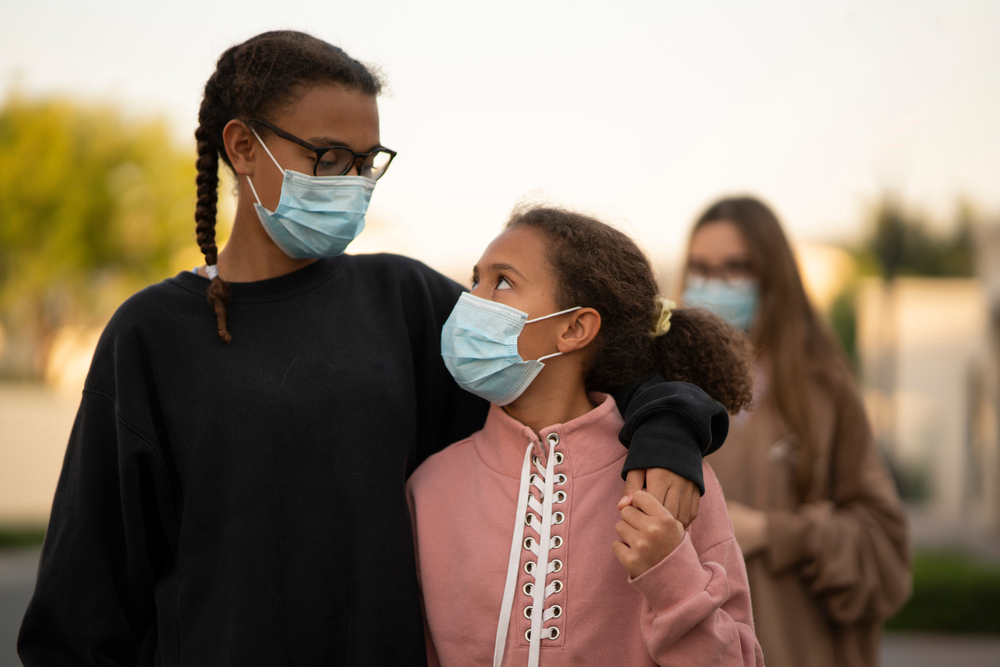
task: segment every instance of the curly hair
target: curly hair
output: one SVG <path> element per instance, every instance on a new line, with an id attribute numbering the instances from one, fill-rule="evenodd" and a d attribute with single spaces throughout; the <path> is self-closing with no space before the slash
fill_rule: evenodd
<path id="1" fill-rule="evenodd" d="M 334 83 L 374 97 L 380 93 L 382 85 L 378 75 L 339 48 L 305 33 L 293 31 L 272 31 L 260 34 L 228 49 L 220 56 L 215 72 L 208 78 L 199 112 L 199 126 L 195 132 L 197 144 L 197 203 L 195 213 L 197 242 L 209 267 L 217 265 L 218 255 L 215 234 L 219 182 L 218 167 L 220 159 L 233 170 L 223 142 L 223 130 L 230 121 L 236 119 L 249 122 L 251 118 L 270 119 L 274 113 L 300 96 L 302 87 L 322 83 Z M 233 340 L 227 325 L 227 306 L 230 296 L 229 285 L 216 275 L 212 279 L 207 296 L 216 318 L 219 338 L 226 344 Z"/>
<path id="2" fill-rule="evenodd" d="M 700 387 L 732 413 L 739 412 L 752 401 L 750 371 L 751 350 L 745 337 L 726 322 L 702 309 L 679 309 L 672 311 L 670 331 L 655 337 L 649 332 L 659 315 L 658 289 L 649 260 L 633 240 L 623 233 L 594 218 L 556 207 L 531 207 L 514 211 L 505 228 L 530 227 L 545 236 L 547 259 L 555 273 L 558 284 L 557 302 L 562 309 L 578 306 L 595 308 L 601 316 L 601 328 L 595 340 L 597 349 L 586 379 L 587 389 L 605 391 L 627 384 L 654 370 L 668 380 L 689 382 Z"/>

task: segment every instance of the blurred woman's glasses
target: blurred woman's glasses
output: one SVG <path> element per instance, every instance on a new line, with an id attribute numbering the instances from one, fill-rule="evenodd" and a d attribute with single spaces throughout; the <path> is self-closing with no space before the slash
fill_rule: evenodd
<path id="1" fill-rule="evenodd" d="M 694 286 L 704 285 L 705 281 L 716 278 L 732 286 L 738 286 L 747 280 L 755 277 L 752 265 L 748 260 L 733 260 L 714 266 L 692 259 L 688 264 L 686 278 L 687 284 Z"/>
<path id="2" fill-rule="evenodd" d="M 316 157 L 313 172 L 313 176 L 340 176 L 345 175 L 356 167 L 358 175 L 377 180 L 385 173 L 397 152 L 381 146 L 367 153 L 358 153 L 344 146 L 317 147 L 261 119 L 251 118 L 251 122 L 263 125 L 279 137 L 297 144 L 315 153 Z"/>

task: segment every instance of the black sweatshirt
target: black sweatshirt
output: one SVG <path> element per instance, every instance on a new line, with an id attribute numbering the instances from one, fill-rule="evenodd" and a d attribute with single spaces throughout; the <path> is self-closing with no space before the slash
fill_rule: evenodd
<path id="1" fill-rule="evenodd" d="M 440 360 L 440 330 L 463 288 L 414 260 L 387 254 L 324 259 L 287 276 L 233 286 L 229 312 L 230 346 L 220 343 L 206 295 L 208 281 L 189 271 L 139 292 L 121 306 L 99 341 L 70 439 L 44 545 L 36 588 L 21 629 L 17 650 L 25 665 L 425 665 L 423 634 L 404 481 L 428 455 L 482 427 L 489 404 L 458 388 Z M 694 386 L 653 380 L 622 395 L 630 401 L 623 438 L 632 440 L 631 465 L 667 467 L 700 482 L 700 454 L 718 447 L 726 434 L 722 408 Z"/>

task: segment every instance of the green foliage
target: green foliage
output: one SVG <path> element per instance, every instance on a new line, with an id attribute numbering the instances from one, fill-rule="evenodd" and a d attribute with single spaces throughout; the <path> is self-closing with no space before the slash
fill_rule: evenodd
<path id="1" fill-rule="evenodd" d="M 859 369 L 859 362 L 856 341 L 856 284 L 852 281 L 837 297 L 831 306 L 829 313 L 830 324 L 853 370 L 857 373 Z"/>
<path id="2" fill-rule="evenodd" d="M 0 107 L 0 318 L 7 327 L 30 328 L 32 337 L 41 339 L 69 319 L 77 320 L 100 309 L 102 318 L 123 297 L 138 287 L 168 275 L 171 259 L 180 249 L 193 243 L 195 188 L 194 150 L 176 147 L 163 121 L 129 121 L 112 107 L 82 104 L 60 99 L 27 99 L 14 91 Z M 110 304 L 102 302 L 109 290 L 115 292 Z"/>
<path id="3" fill-rule="evenodd" d="M 15 548 L 41 545 L 45 535 L 46 529 L 45 525 L 13 525 L 11 526 L 0 526 L 0 549 L 5 548 Z"/>
<path id="4" fill-rule="evenodd" d="M 986 564 L 962 553 L 945 551 L 918 551 L 915 555 L 913 571 L 913 594 L 902 610 L 886 623 L 886 628 L 891 630 L 933 632 L 963 632 L 1000 633 L 1000 615 L 996 611 L 1000 605 L 1000 564 Z"/>
<path id="5" fill-rule="evenodd" d="M 965 277 L 974 275 L 975 270 L 972 232 L 973 216 L 968 206 L 962 206 L 951 231 L 946 234 L 933 234 L 922 219 L 906 210 L 888 196 L 875 210 L 871 231 L 858 255 L 859 263 L 864 272 L 877 273 L 888 279 L 901 275 L 942 277 L 949 276 Z"/>

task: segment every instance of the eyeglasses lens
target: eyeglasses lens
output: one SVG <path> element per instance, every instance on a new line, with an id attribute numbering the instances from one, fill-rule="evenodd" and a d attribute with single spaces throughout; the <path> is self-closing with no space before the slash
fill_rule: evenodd
<path id="1" fill-rule="evenodd" d="M 353 153 L 347 149 L 336 148 L 326 151 L 316 166 L 316 176 L 338 176 L 343 175 L 353 167 L 356 159 Z M 376 180 L 384 173 L 391 159 L 391 154 L 384 151 L 378 151 L 366 157 L 361 166 L 359 175 Z"/>

